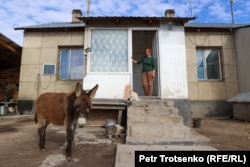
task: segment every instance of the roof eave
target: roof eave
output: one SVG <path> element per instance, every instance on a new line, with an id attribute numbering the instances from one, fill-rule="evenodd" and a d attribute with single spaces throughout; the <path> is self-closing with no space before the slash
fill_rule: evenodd
<path id="1" fill-rule="evenodd" d="M 100 16 L 98 17 L 76 17 L 80 20 L 84 22 L 82 23 L 87 23 L 89 21 L 96 20 L 94 21 L 99 20 L 118 20 L 116 19 L 121 20 L 149 20 L 166 21 L 178 21 L 176 22 L 180 21 L 184 23 L 188 22 L 189 21 L 194 20 L 197 18 L 195 17 L 130 17 L 120 16 L 104 17 Z"/>
<path id="2" fill-rule="evenodd" d="M 65 23 L 54 23 L 44 24 L 32 26 L 18 27 L 14 28 L 14 30 L 33 30 L 37 29 L 35 30 L 44 29 L 69 29 L 84 28 L 85 26 L 81 21 L 79 25 L 79 23 L 73 23 L 75 22 L 69 23 L 68 24 L 65 22 Z M 64 25 L 62 26 L 61 24 L 67 24 L 68 25 Z M 71 25 L 73 26 L 70 26 Z"/>

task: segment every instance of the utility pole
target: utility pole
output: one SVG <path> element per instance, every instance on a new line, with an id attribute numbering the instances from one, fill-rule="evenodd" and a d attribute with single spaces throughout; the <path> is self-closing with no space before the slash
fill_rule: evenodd
<path id="1" fill-rule="evenodd" d="M 193 17 L 192 4 L 192 0 L 190 0 L 190 11 L 191 17 Z"/>
<path id="2" fill-rule="evenodd" d="M 87 0 L 87 17 L 91 16 L 90 15 L 90 8 L 91 0 Z"/>
<path id="3" fill-rule="evenodd" d="M 234 1 L 232 0 L 230 0 L 231 13 L 232 19 L 232 24 L 234 24 L 234 19 L 233 6 Z"/>

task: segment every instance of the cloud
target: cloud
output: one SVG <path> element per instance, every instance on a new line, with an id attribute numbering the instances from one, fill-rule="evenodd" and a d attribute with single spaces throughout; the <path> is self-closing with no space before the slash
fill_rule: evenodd
<path id="1" fill-rule="evenodd" d="M 242 0 L 234 0 L 235 3 L 233 5 L 233 9 L 235 21 L 235 23 L 250 23 L 250 19 L 249 21 L 250 15 L 250 1 Z"/>
<path id="2" fill-rule="evenodd" d="M 190 17 L 191 13 L 197 17 L 196 22 L 209 22 L 207 23 L 222 22 L 231 23 L 230 0 L 178 0 L 126 0 L 122 1 L 114 0 L 91 0 L 91 16 L 155 16 L 160 17 L 164 15 L 166 9 L 175 9 L 176 17 Z M 28 0 L 24 0 L 20 1 L 16 0 L 1 0 L 0 12 L 1 18 L 0 22 L 1 32 L 2 33 L 20 45 L 22 45 L 23 32 L 19 30 L 15 32 L 14 28 L 18 27 L 42 24 L 53 22 L 67 22 L 71 21 L 71 13 L 73 9 L 81 9 L 84 16 L 86 15 L 87 5 L 87 0 L 38 0 L 34 1 Z M 245 0 L 234 0 L 233 6 L 234 10 L 235 22 L 240 23 L 249 23 L 250 11 L 250 2 Z M 191 10 L 190 2 L 192 2 L 192 10 Z"/>
<path id="3" fill-rule="evenodd" d="M 217 22 L 230 22 L 231 20 L 231 12 L 229 7 L 229 3 L 227 4 L 221 2 L 217 2 L 219 3 L 214 4 L 209 7 L 209 14 L 212 18 L 210 19 L 213 20 Z"/>
<path id="4" fill-rule="evenodd" d="M 64 22 L 71 21 L 71 12 L 75 7 L 79 8 L 85 6 L 78 1 L 66 0 L 61 1 L 53 0 L 46 0 L 48 1 L 40 0 L 33 1 L 27 0 L 18 1 L 16 0 L 9 0 L 7 1 L 3 1 L 0 8 L 1 22 L 0 20 L 1 32 L 2 33 L 20 45 L 22 45 L 23 32 L 19 30 L 15 32 L 14 28 L 17 27 L 33 25 L 42 24 L 52 22 Z"/>

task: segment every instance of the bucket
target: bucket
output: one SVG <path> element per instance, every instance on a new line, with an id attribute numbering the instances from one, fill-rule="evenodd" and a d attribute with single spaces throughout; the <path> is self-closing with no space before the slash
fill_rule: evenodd
<path id="1" fill-rule="evenodd" d="M 0 115 L 7 115 L 8 107 L 6 106 L 0 106 Z"/>
<path id="2" fill-rule="evenodd" d="M 201 119 L 200 118 L 197 118 L 193 119 L 193 127 L 196 128 L 200 128 L 201 126 Z"/>
<path id="3" fill-rule="evenodd" d="M 115 120 L 111 119 L 106 119 L 105 124 L 105 128 L 109 127 L 110 126 L 118 124 L 117 123 Z"/>

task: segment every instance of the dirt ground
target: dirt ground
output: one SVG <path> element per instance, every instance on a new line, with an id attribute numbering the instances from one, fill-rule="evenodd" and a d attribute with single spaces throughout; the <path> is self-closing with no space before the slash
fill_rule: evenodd
<path id="1" fill-rule="evenodd" d="M 115 161 L 116 147 L 117 143 L 124 143 L 124 139 L 120 138 L 115 142 L 111 142 L 105 135 L 105 129 L 98 127 L 88 127 L 81 129 L 77 129 L 75 137 L 75 144 L 73 148 L 73 159 L 71 162 L 67 162 L 64 157 L 65 139 L 64 127 L 58 127 L 53 125 L 49 125 L 46 138 L 46 151 L 43 152 L 38 149 L 38 138 L 36 126 L 33 120 L 33 117 L 28 116 L 24 117 L 20 117 L 0 116 L 0 167 L 18 167 L 22 166 L 29 167 L 65 167 L 90 166 L 103 167 L 101 166 L 110 167 L 114 167 Z M 199 144 L 208 144 L 219 150 L 250 150 L 250 122 L 246 122 L 232 119 L 202 119 L 200 128 L 192 128 L 193 133 L 197 133 L 202 135 L 209 140 L 204 143 Z"/>
<path id="2" fill-rule="evenodd" d="M 208 138 L 209 142 L 205 142 L 211 146 L 212 146 L 218 150 L 246 151 L 250 151 L 250 122 L 226 118 L 213 119 L 211 118 L 201 119 L 201 127 L 199 128 L 193 128 L 194 131 Z"/>
<path id="3" fill-rule="evenodd" d="M 72 160 L 71 162 L 67 162 L 65 158 L 64 151 L 66 143 L 65 132 L 64 127 L 60 127 L 50 124 L 46 132 L 46 151 L 40 151 L 38 144 L 38 136 L 36 126 L 32 116 L 7 119 L 2 116 L 0 118 L 0 167 L 39 167 L 75 167 L 79 166 L 80 167 L 100 166 L 110 167 L 114 166 L 115 162 L 116 147 L 117 143 L 124 143 L 124 139 L 120 138 L 115 142 L 113 142 L 105 136 L 105 129 L 100 127 L 88 127 L 77 129 L 74 142 Z"/>

